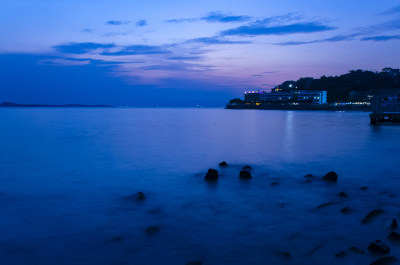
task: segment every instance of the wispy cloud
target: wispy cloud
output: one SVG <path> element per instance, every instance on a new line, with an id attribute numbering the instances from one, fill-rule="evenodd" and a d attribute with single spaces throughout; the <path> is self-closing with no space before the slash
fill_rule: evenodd
<path id="1" fill-rule="evenodd" d="M 84 28 L 86 29 L 82 29 L 82 32 L 87 33 L 93 33 L 94 31 L 95 30 L 88 28 Z"/>
<path id="2" fill-rule="evenodd" d="M 367 37 L 360 39 L 363 41 L 373 41 L 380 42 L 392 40 L 400 40 L 400 35 L 385 36 L 384 35 L 380 36 Z"/>
<path id="3" fill-rule="evenodd" d="M 190 22 L 194 22 L 199 20 L 196 18 L 180 18 L 178 19 L 173 19 L 167 20 L 164 22 L 171 23 L 177 23 Z"/>
<path id="4" fill-rule="evenodd" d="M 252 18 L 251 16 L 243 15 L 234 15 L 221 12 L 211 12 L 206 15 L 198 18 L 185 18 L 171 19 L 166 21 L 166 22 L 171 23 L 179 23 L 190 22 L 205 21 L 211 23 L 230 23 L 245 22 L 251 20 Z"/>
<path id="5" fill-rule="evenodd" d="M 396 6 L 385 11 L 386 12 L 381 13 L 381 15 L 391 15 L 395 14 L 400 13 L 400 5 Z"/>
<path id="6" fill-rule="evenodd" d="M 128 35 L 128 32 L 106 32 L 108 33 L 104 33 L 103 36 L 106 37 L 111 37 L 120 36 L 124 36 Z"/>
<path id="7" fill-rule="evenodd" d="M 58 45 L 53 47 L 59 52 L 67 54 L 81 54 L 92 53 L 96 52 L 98 54 L 107 56 L 110 55 L 116 56 L 119 55 L 129 55 L 160 54 L 168 54 L 172 52 L 163 46 L 141 45 L 119 46 L 115 44 L 109 43 L 96 43 L 92 42 L 80 43 L 72 42 L 70 43 Z"/>
<path id="8" fill-rule="evenodd" d="M 325 25 L 320 22 L 300 22 L 298 23 L 290 24 L 286 25 L 274 26 L 263 25 L 262 23 L 254 23 L 223 31 L 220 35 L 227 36 L 237 35 L 242 36 L 248 36 L 271 35 L 284 35 L 300 33 L 311 33 L 327 31 L 335 29 L 336 28 L 326 25 Z"/>
<path id="9" fill-rule="evenodd" d="M 292 41 L 279 43 L 275 43 L 276 45 L 285 46 L 291 46 L 309 44 L 318 43 L 329 42 L 333 42 L 346 41 L 355 40 L 357 36 L 360 36 L 360 33 L 355 33 L 351 34 L 337 35 L 329 38 L 321 39 L 306 41 Z"/>
<path id="10" fill-rule="evenodd" d="M 122 25 L 130 24 L 130 22 L 128 21 L 112 20 L 107 21 L 105 24 L 107 25 L 111 25 L 115 26 Z"/>
<path id="11" fill-rule="evenodd" d="M 200 60 L 204 57 L 198 56 L 176 56 L 167 58 L 169 60 L 191 60 L 195 61 Z"/>
<path id="12" fill-rule="evenodd" d="M 106 51 L 101 53 L 101 55 L 115 55 L 119 56 L 126 55 L 137 55 L 142 54 L 140 55 L 147 54 L 165 54 L 172 53 L 169 51 L 161 46 L 141 45 L 133 45 L 129 46 L 125 46 L 119 47 L 119 50 L 115 51 Z"/>
<path id="13" fill-rule="evenodd" d="M 116 46 L 115 44 L 105 43 L 84 42 L 84 43 L 71 42 L 69 43 L 54 46 L 53 48 L 55 48 L 58 52 L 70 54 L 82 54 L 89 53 L 95 50 L 100 49 L 107 49 L 112 48 Z"/>
<path id="14" fill-rule="evenodd" d="M 268 25 L 271 26 L 275 26 L 284 25 L 295 21 L 299 21 L 303 19 L 305 19 L 301 14 L 294 12 L 276 16 L 267 17 L 263 19 L 260 19 L 251 24 L 254 25 L 264 26 Z"/>
<path id="15" fill-rule="evenodd" d="M 192 39 L 187 41 L 188 42 L 190 43 L 191 42 L 207 44 L 247 44 L 252 42 L 247 41 L 243 41 L 229 40 L 225 38 L 217 36 L 212 36 L 214 37 L 204 37 Z"/>
<path id="16" fill-rule="evenodd" d="M 232 23 L 230 22 L 245 22 L 251 20 L 251 18 L 250 16 L 242 15 L 235 15 L 225 14 L 221 12 L 210 12 L 207 16 L 201 17 L 200 20 L 203 20 L 209 22 Z"/>
<path id="17" fill-rule="evenodd" d="M 145 20 L 140 20 L 135 23 L 136 25 L 137 26 L 142 27 L 147 26 L 147 21 Z"/>

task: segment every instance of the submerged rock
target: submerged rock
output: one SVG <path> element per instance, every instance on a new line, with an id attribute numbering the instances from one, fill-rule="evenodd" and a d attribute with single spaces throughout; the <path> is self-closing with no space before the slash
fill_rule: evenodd
<path id="1" fill-rule="evenodd" d="M 388 254 L 390 252 L 390 248 L 385 243 L 380 240 L 375 240 L 368 246 L 368 250 L 373 253 L 380 254 Z"/>
<path id="2" fill-rule="evenodd" d="M 313 178 L 315 177 L 311 174 L 308 174 L 303 177 L 307 178 Z"/>
<path id="3" fill-rule="evenodd" d="M 202 262 L 198 261 L 189 261 L 191 262 L 187 262 L 186 265 L 202 265 Z"/>
<path id="4" fill-rule="evenodd" d="M 153 235 L 154 235 L 160 232 L 160 228 L 156 226 L 150 226 L 145 229 L 145 233 L 150 236 Z"/>
<path id="5" fill-rule="evenodd" d="M 390 236 L 389 234 L 389 239 L 393 240 L 394 241 L 400 241 L 400 234 L 396 232 L 391 232 Z"/>
<path id="6" fill-rule="evenodd" d="M 365 251 L 356 247 L 353 246 L 349 248 L 348 251 L 354 253 L 361 254 L 365 254 Z"/>
<path id="7" fill-rule="evenodd" d="M 333 171 L 332 171 L 328 173 L 322 178 L 322 180 L 332 182 L 337 182 L 338 175 Z"/>
<path id="8" fill-rule="evenodd" d="M 347 206 L 341 209 L 341 211 L 342 213 L 347 214 L 352 212 L 352 209 L 349 207 Z"/>
<path id="9" fill-rule="evenodd" d="M 244 171 L 240 171 L 239 178 L 242 179 L 251 179 L 252 177 L 249 171 L 248 171 L 242 170 Z"/>
<path id="10" fill-rule="evenodd" d="M 392 256 L 387 256 L 389 257 L 383 257 L 369 264 L 372 265 L 389 265 L 397 263 L 398 259 L 396 257 Z"/>
<path id="11" fill-rule="evenodd" d="M 271 182 L 271 186 L 275 186 L 279 185 L 279 182 L 277 181 L 273 182 Z"/>
<path id="12" fill-rule="evenodd" d="M 118 236 L 113 238 L 109 241 L 112 242 L 122 242 L 124 239 L 121 237 Z"/>
<path id="13" fill-rule="evenodd" d="M 252 167 L 248 165 L 246 165 L 241 169 L 247 171 L 252 171 Z"/>
<path id="14" fill-rule="evenodd" d="M 286 259 L 290 259 L 291 257 L 291 256 L 290 252 L 284 251 L 274 250 L 270 249 L 272 250 L 269 250 L 272 254 L 280 257 Z"/>
<path id="15" fill-rule="evenodd" d="M 140 192 L 134 194 L 129 196 L 126 196 L 125 199 L 132 201 L 144 201 L 146 197 L 144 193 L 140 191 Z"/>
<path id="16" fill-rule="evenodd" d="M 282 251 L 277 251 L 277 253 L 276 251 L 277 255 L 281 256 L 282 258 L 289 259 L 291 258 L 291 256 L 290 252 Z"/>
<path id="17" fill-rule="evenodd" d="M 335 257 L 340 258 L 346 257 L 348 254 L 346 251 L 342 251 L 340 252 L 336 254 L 335 253 Z"/>
<path id="18" fill-rule="evenodd" d="M 307 179 L 304 183 L 312 183 L 312 180 L 311 179 Z"/>
<path id="19" fill-rule="evenodd" d="M 204 179 L 204 180 L 209 181 L 217 181 L 218 179 L 218 171 L 214 169 L 212 169 L 210 168 L 207 173 Z"/>
<path id="20" fill-rule="evenodd" d="M 398 228 L 398 224 L 396 220 L 397 219 L 393 219 L 390 227 L 393 231 L 394 230 Z"/>
<path id="21" fill-rule="evenodd" d="M 365 186 L 362 187 L 360 187 L 360 190 L 367 190 L 369 188 Z"/>
<path id="22" fill-rule="evenodd" d="M 340 197 L 345 198 L 349 196 L 345 193 L 343 192 L 341 192 L 337 195 Z"/>
<path id="23" fill-rule="evenodd" d="M 381 209 L 375 209 L 373 210 L 367 214 L 361 222 L 364 224 L 370 223 L 374 219 L 378 216 L 382 214 L 384 211 Z"/>
<path id="24" fill-rule="evenodd" d="M 318 206 L 317 209 L 325 208 L 325 207 L 337 204 L 336 202 L 327 202 L 329 203 L 325 203 Z"/>
<path id="25" fill-rule="evenodd" d="M 227 167 L 228 165 L 226 161 L 222 161 L 224 162 L 219 163 L 219 166 L 222 167 Z"/>

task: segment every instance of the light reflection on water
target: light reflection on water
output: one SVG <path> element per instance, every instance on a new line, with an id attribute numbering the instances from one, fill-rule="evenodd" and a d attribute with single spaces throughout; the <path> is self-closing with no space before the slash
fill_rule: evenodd
<path id="1" fill-rule="evenodd" d="M 0 229 L 0 261 L 7 264 L 184 264 L 188 261 L 200 260 L 205 264 L 321 264 L 321 260 L 328 264 L 366 264 L 377 258 L 369 255 L 350 254 L 342 260 L 333 255 L 352 246 L 365 249 L 371 241 L 380 238 L 392 246 L 391 254 L 399 256 L 400 248 L 386 239 L 388 222 L 400 214 L 398 191 L 400 173 L 398 164 L 400 145 L 399 126 L 370 126 L 367 113 L 272 111 L 205 109 L 1 109 L 0 152 Z M 231 165 L 228 169 L 220 169 L 220 179 L 217 184 L 211 185 L 203 181 L 205 172 L 225 159 Z M 306 185 L 303 176 L 312 172 L 319 178 L 332 169 L 339 174 L 339 182 L 334 186 L 316 180 Z M 386 212 L 369 225 L 361 225 L 360 220 L 373 208 L 382 208 Z M 239 181 L 238 173 L 244 164 L 251 164 L 253 179 L 247 182 Z M 145 202 L 127 201 L 123 197 L 142 190 L 147 196 Z M 160 226 L 160 233 L 149 236 L 143 231 L 149 226 Z M 339 210 L 348 205 L 355 211 L 349 215 L 342 215 Z M 321 209 L 316 208 L 327 201 L 337 203 Z M 350 196 L 344 199 L 337 196 L 341 190 Z M 369 190 L 361 191 L 360 186 L 368 186 Z M 290 252 L 291 258 L 285 256 L 284 252 Z"/>

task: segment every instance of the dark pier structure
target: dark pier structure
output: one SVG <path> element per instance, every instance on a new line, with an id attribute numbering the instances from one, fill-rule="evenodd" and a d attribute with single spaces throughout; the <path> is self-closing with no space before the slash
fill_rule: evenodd
<path id="1" fill-rule="evenodd" d="M 376 125 L 383 123 L 400 123 L 400 89 L 389 89 L 385 90 L 382 90 L 374 94 L 372 105 L 373 111 L 374 112 L 369 115 L 370 119 L 370 124 Z"/>

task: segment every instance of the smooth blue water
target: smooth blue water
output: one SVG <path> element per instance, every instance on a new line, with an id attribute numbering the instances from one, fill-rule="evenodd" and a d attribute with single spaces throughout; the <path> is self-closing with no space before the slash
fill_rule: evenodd
<path id="1" fill-rule="evenodd" d="M 0 264 L 181 264 L 197 260 L 205 264 L 323 264 L 367 264 L 380 256 L 351 253 L 340 260 L 333 255 L 352 246 L 364 249 L 375 239 L 383 239 L 391 248 L 391 254 L 400 257 L 400 245 L 387 239 L 391 219 L 400 217 L 399 185 L 400 181 L 400 126 L 370 126 L 367 112 L 309 112 L 206 109 L 148 109 L 36 108 L 1 108 L 0 116 Z M 319 178 L 332 169 L 339 174 L 338 184 L 328 184 L 316 179 L 311 183 L 305 184 L 304 174 L 311 173 Z M 216 185 L 205 183 L 203 178 L 208 168 L 218 168 L 218 163 L 224 160 L 231 166 L 226 169 L 219 169 L 220 179 Z M 370 224 L 362 225 L 359 221 L 373 208 L 382 208 L 385 212 Z M 253 180 L 239 182 L 238 173 L 245 163 L 253 167 Z M 147 195 L 144 202 L 126 201 L 125 197 L 142 190 Z M 159 226 L 159 234 L 149 236 L 143 231 L 149 226 Z M 339 210 L 348 205 L 354 210 L 350 215 L 342 215 Z M 318 210 L 317 206 L 328 201 L 337 203 Z M 340 198 L 336 195 L 341 191 L 348 193 L 349 198 Z M 290 252 L 291 258 L 286 257 L 280 252 Z M 369 190 L 361 191 L 360 186 L 368 186 Z M 279 185 L 270 185 L 277 181 Z"/>

